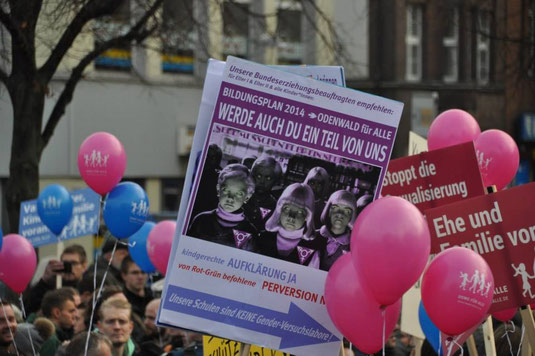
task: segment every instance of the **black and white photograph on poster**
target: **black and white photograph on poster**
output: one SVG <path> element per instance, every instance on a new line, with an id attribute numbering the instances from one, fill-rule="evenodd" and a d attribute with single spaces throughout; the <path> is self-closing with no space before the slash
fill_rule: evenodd
<path id="1" fill-rule="evenodd" d="M 381 168 L 280 140 L 216 124 L 213 128 L 191 213 L 184 226 L 186 235 L 327 271 L 341 254 L 348 253 L 351 232 L 355 219 L 365 206 L 373 200 Z"/>

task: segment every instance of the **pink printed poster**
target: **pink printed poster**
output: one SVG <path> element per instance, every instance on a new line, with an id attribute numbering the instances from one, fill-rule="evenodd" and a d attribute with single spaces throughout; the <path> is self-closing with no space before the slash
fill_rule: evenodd
<path id="1" fill-rule="evenodd" d="M 230 56 L 226 64 L 202 152 L 198 159 L 185 214 L 179 213 L 177 232 L 168 267 L 158 320 L 160 324 L 192 329 L 208 334 L 278 350 L 297 355 L 322 355 L 338 353 L 342 336 L 328 316 L 323 295 L 327 271 L 337 258 L 349 251 L 349 238 L 355 218 L 366 205 L 379 195 L 403 108 L 402 103 L 293 74 Z"/>

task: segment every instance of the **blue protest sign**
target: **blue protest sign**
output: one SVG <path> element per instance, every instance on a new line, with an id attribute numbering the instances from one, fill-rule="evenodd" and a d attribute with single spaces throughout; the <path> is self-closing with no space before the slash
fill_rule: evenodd
<path id="1" fill-rule="evenodd" d="M 237 326 L 264 334 L 280 337 L 281 341 L 278 348 L 283 349 L 329 342 L 340 341 L 337 337 L 295 304 L 291 303 L 287 312 L 282 312 L 205 293 L 172 285 L 169 285 L 168 290 L 171 296 L 164 301 L 164 308 L 175 311 L 219 322 L 225 324 Z"/>
<path id="2" fill-rule="evenodd" d="M 100 196 L 89 188 L 71 192 L 71 196 L 74 204 L 73 207 L 72 217 L 69 223 L 63 230 L 60 236 L 57 238 L 41 220 L 38 214 L 37 205 L 37 200 L 29 200 L 21 203 L 19 226 L 19 234 L 28 239 L 34 247 L 55 243 L 60 239 L 64 240 L 97 233 L 99 226 L 100 202 Z"/>

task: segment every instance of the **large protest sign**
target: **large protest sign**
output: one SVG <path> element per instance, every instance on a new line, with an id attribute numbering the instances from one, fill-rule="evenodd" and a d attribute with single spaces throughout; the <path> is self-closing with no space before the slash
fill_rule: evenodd
<path id="1" fill-rule="evenodd" d="M 423 212 L 430 208 L 485 194 L 474 148 L 473 142 L 462 144 L 393 160 L 390 162 L 384 182 L 382 194 L 399 196 L 411 202 Z"/>
<path id="2" fill-rule="evenodd" d="M 177 227 L 175 237 L 175 242 L 172 246 L 170 261 L 172 264 L 173 258 L 176 254 L 177 242 L 180 237 L 180 233 L 188 207 L 188 203 L 192 188 L 192 184 L 197 170 L 200 157 L 203 150 L 206 138 L 222 81 L 226 63 L 222 61 L 214 59 L 209 59 L 201 101 L 188 163 L 179 209 L 177 217 Z M 274 67 L 285 71 L 339 86 L 345 86 L 345 82 L 344 71 L 342 67 L 334 66 L 301 66 L 274 66 Z"/>
<path id="3" fill-rule="evenodd" d="M 296 182 L 303 182 L 310 172 L 329 172 L 342 179 L 326 182 L 326 197 L 339 190 L 353 196 L 344 198 L 354 203 L 348 217 L 357 213 L 357 201 L 368 202 L 379 193 L 381 180 L 387 166 L 403 105 L 397 102 L 301 77 L 229 56 L 199 166 L 181 233 L 169 263 L 158 322 L 162 324 L 188 328 L 231 339 L 281 350 L 293 354 L 321 355 L 338 353 L 341 336 L 330 320 L 324 304 L 323 291 L 326 272 L 309 266 L 320 266 L 319 261 L 327 249 L 326 238 L 319 235 L 321 226 L 313 227 L 316 210 L 312 188 Z M 225 178 L 242 176 L 243 170 L 232 162 L 241 162 L 252 154 L 272 157 L 285 171 L 276 192 L 269 192 L 278 203 L 260 212 L 270 215 L 263 231 L 249 224 L 240 212 L 250 188 L 245 178 L 240 181 Z M 209 147 L 216 146 L 222 150 L 221 172 L 212 187 L 203 180 L 205 173 L 210 171 Z M 277 256 L 271 253 L 288 252 L 287 245 L 278 245 L 284 230 L 295 234 L 289 254 Z M 212 202 L 212 208 L 203 210 L 197 207 L 219 195 L 221 201 Z M 338 199 L 330 204 L 337 206 L 346 200 Z M 216 194 L 205 194 L 216 185 Z M 336 246 L 329 246 L 330 251 L 338 251 Z M 352 173 L 354 179 L 345 181 Z"/>
<path id="4" fill-rule="evenodd" d="M 55 236 L 42 222 L 37 211 L 37 200 L 22 201 L 21 206 L 19 224 L 19 234 L 28 239 L 34 247 L 37 247 L 58 242 L 58 240 L 65 240 L 73 238 L 97 233 L 99 226 L 100 202 L 100 196 L 89 188 L 71 192 L 71 196 L 73 200 L 73 214 L 69 223 L 63 230 L 60 236 Z"/>
<path id="5" fill-rule="evenodd" d="M 462 246 L 471 249 L 482 256 L 490 266 L 493 274 L 495 287 L 493 303 L 490 312 L 532 304 L 535 300 L 535 222 L 532 204 L 535 198 L 535 184 L 532 183 L 503 191 L 427 210 L 426 214 L 432 238 L 431 253 L 437 253 L 455 245 Z M 459 276 L 459 284 L 476 293 L 486 293 L 489 285 L 484 276 L 476 275 Z"/>

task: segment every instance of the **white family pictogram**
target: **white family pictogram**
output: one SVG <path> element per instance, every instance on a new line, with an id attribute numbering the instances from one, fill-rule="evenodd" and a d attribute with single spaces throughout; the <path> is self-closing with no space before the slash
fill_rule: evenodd
<path id="1" fill-rule="evenodd" d="M 59 209 L 61 206 L 61 201 L 56 199 L 54 196 L 49 196 L 46 200 L 42 200 L 42 202 L 43 208 L 47 209 Z"/>
<path id="2" fill-rule="evenodd" d="M 492 285 L 491 282 L 485 282 L 485 274 L 476 269 L 469 279 L 468 273 L 460 271 L 460 275 L 461 281 L 460 288 L 465 291 L 469 283 L 471 285 L 467 290 L 475 294 L 479 294 L 482 296 L 488 296 Z"/>
<path id="3" fill-rule="evenodd" d="M 108 161 L 109 157 L 109 154 L 102 154 L 102 152 L 100 151 L 94 150 L 89 154 L 84 154 L 84 159 L 86 168 L 87 167 L 95 167 L 106 168 L 107 166 Z"/>
<path id="4" fill-rule="evenodd" d="M 132 202 L 131 204 L 132 208 L 131 213 L 136 215 L 145 216 L 148 214 L 149 210 L 149 206 L 145 200 L 141 200 L 138 202 Z"/>
<path id="5" fill-rule="evenodd" d="M 484 156 L 484 152 L 478 151 L 476 153 L 479 167 L 485 170 L 486 170 L 489 168 L 489 164 L 491 163 L 493 158 L 485 158 Z"/>
<path id="6" fill-rule="evenodd" d="M 520 263 L 517 267 L 513 264 L 511 264 L 512 267 L 515 271 L 515 275 L 514 273 L 513 277 L 520 276 L 522 279 L 522 285 L 523 291 L 522 296 L 525 297 L 528 293 L 531 299 L 535 299 L 535 296 L 532 291 L 531 286 L 529 279 L 535 279 L 535 260 L 534 258 L 533 271 L 533 275 L 530 275 L 527 271 L 526 267 L 524 263 Z"/>

